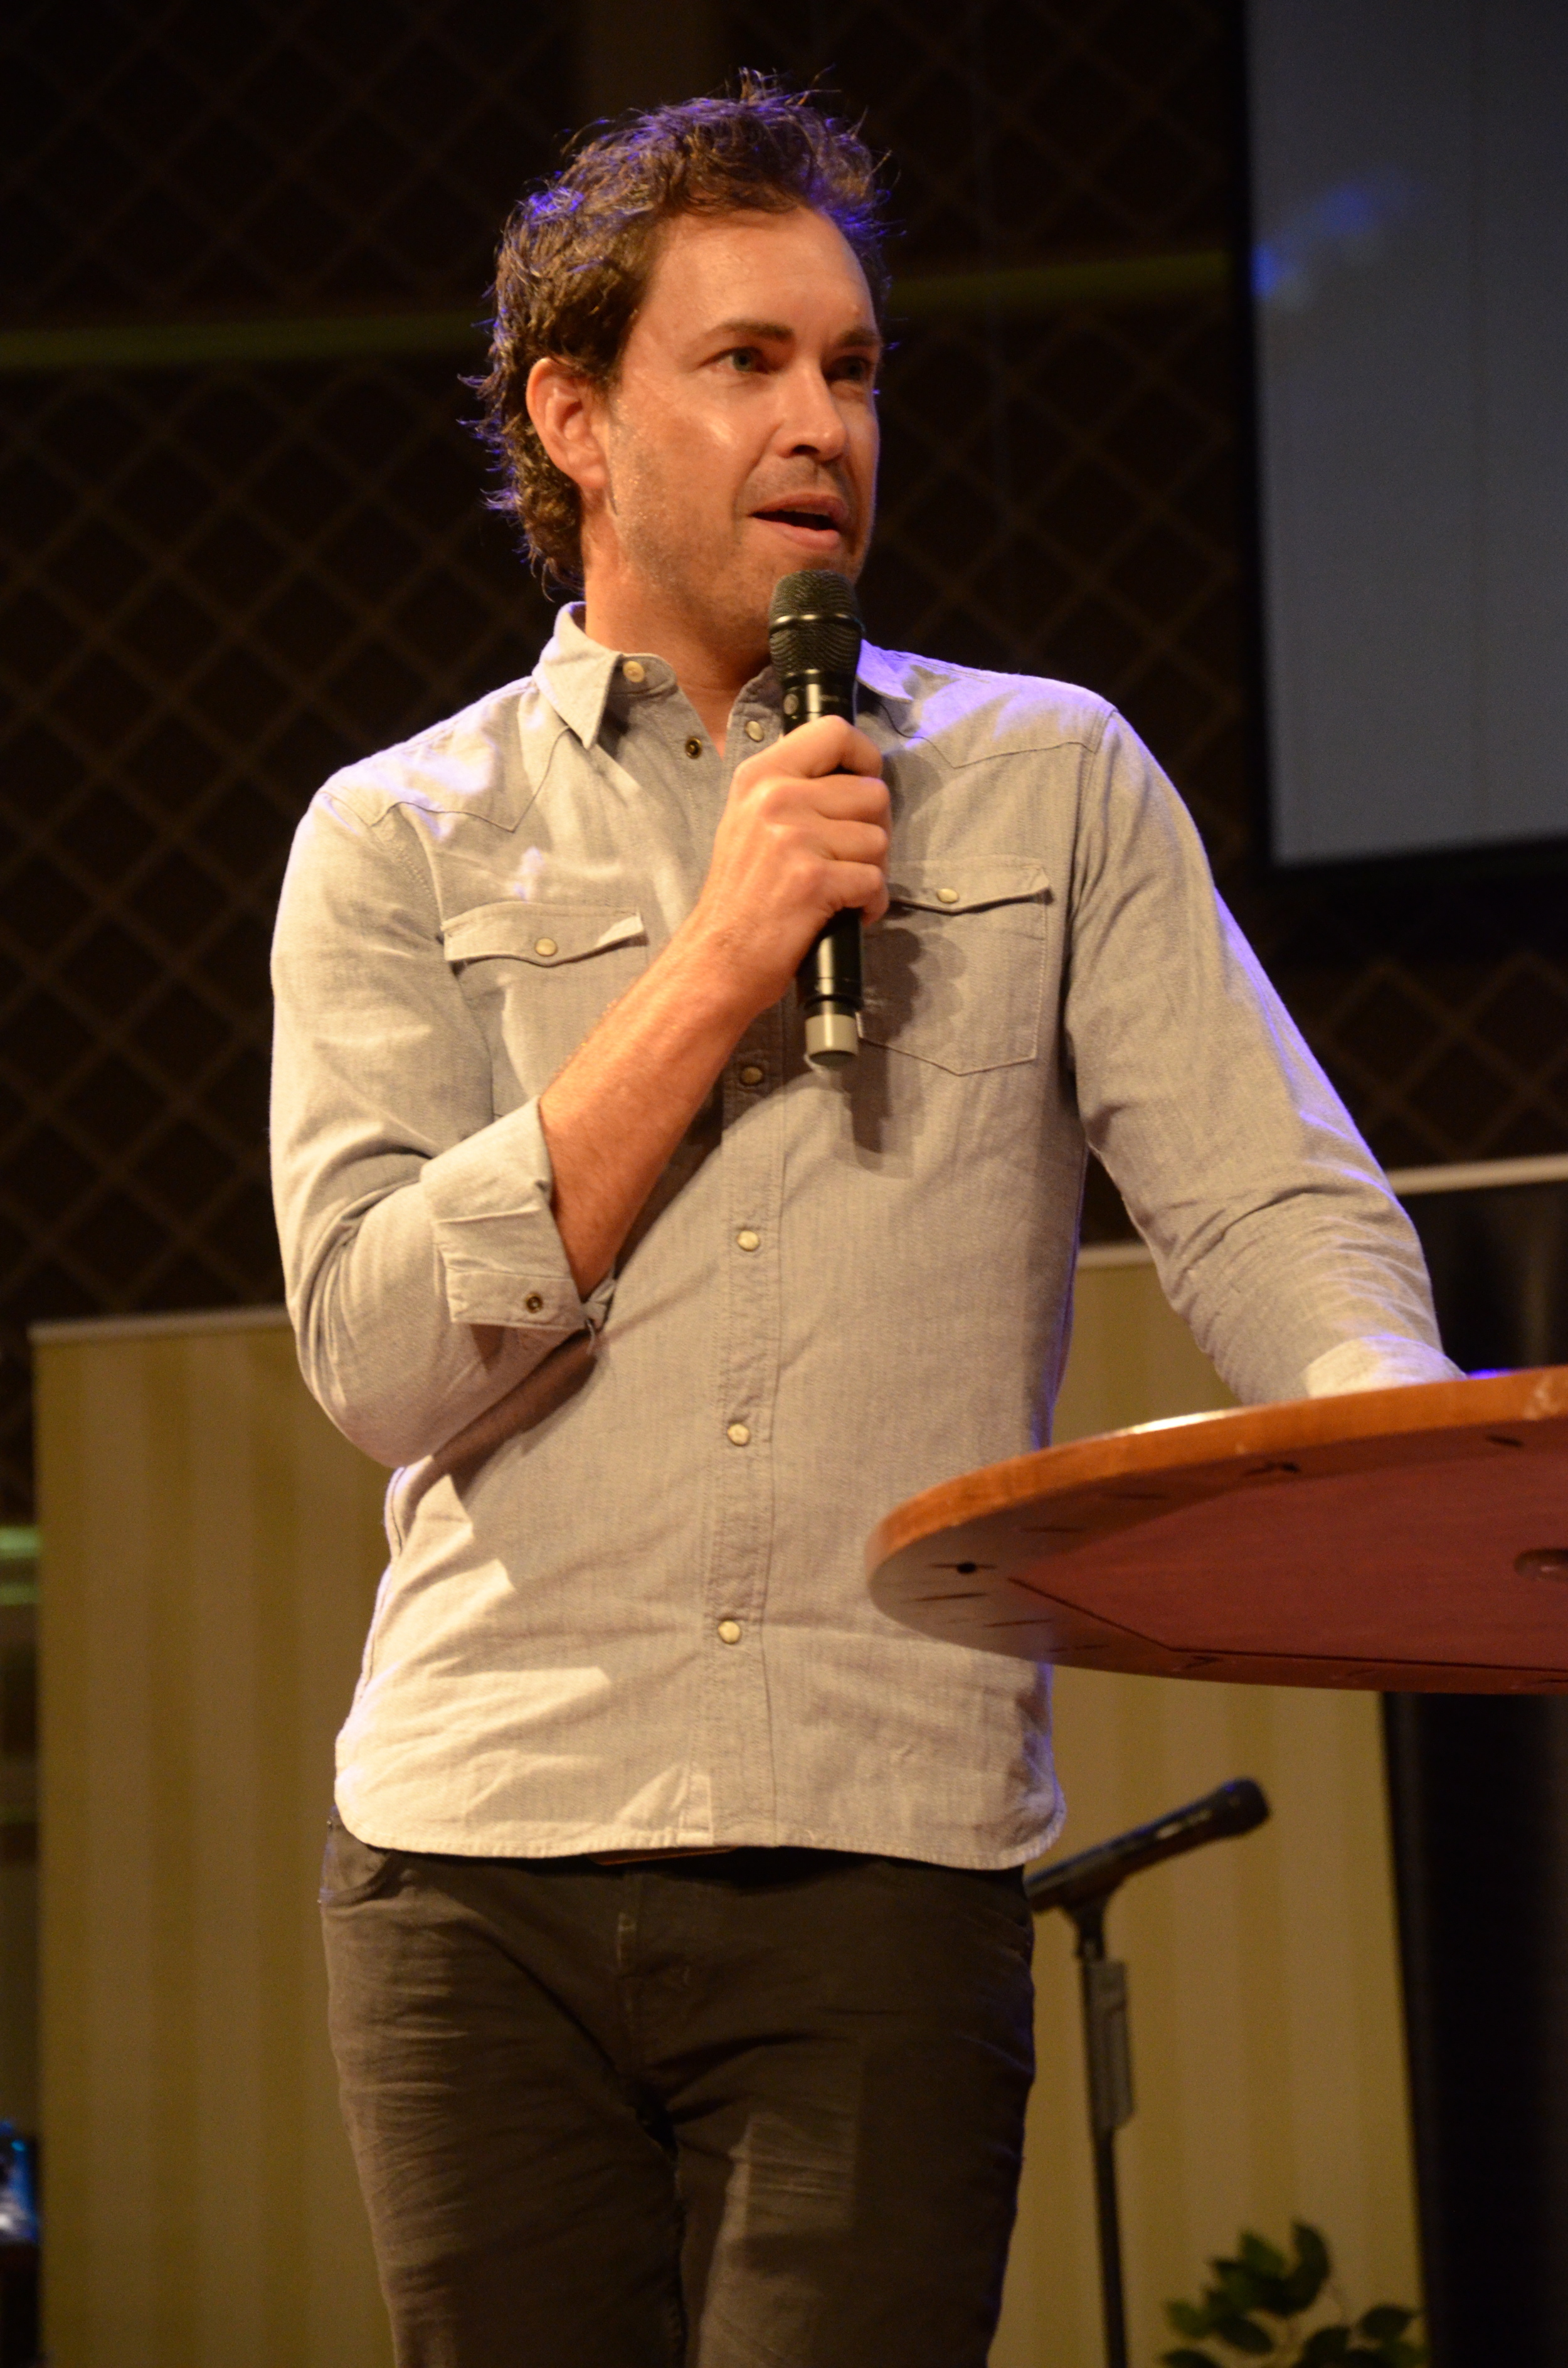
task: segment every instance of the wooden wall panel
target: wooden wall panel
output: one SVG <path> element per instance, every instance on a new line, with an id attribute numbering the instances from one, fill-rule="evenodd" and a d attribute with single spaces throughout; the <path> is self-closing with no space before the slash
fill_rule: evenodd
<path id="1" fill-rule="evenodd" d="M 380 1560 L 380 1474 L 336 1435 L 302 1390 L 287 1328 L 252 1316 L 230 1323 L 85 1327 L 38 1342 L 42 1529 L 43 2123 L 46 2135 L 47 2325 L 53 2368 L 383 2368 L 389 2351 L 323 2030 L 325 1995 L 313 1896 L 331 1781 L 331 1739 L 348 1701 Z"/>
<path id="2" fill-rule="evenodd" d="M 381 1555 L 380 1473 L 341 1440 L 306 1395 L 281 1324 L 254 1315 L 48 1328 L 38 1343 L 43 1518 L 44 2076 L 50 2340 L 54 2368 L 386 2368 L 388 2347 L 326 2050 L 314 1890 L 334 1734 L 348 1700 Z M 1375 1702 L 1064 1673 L 1057 1694 L 1071 1850 L 1242 1772 L 1262 1780 L 1277 1811 L 1265 1831 L 1139 1879 L 1111 1911 L 1112 1943 L 1131 1964 L 1137 2119 L 1121 2140 L 1136 2359 L 1165 2348 L 1158 2308 L 1245 2219 L 1279 2230 L 1294 2213 L 1323 2218 L 1355 2296 L 1415 2294 L 1415 2266 L 1400 2022 Z M 1099 2368 L 1095 2268 L 1075 1990 L 1067 1925 L 1058 1917 L 1040 1929 L 1040 2083 L 996 2368 Z M 1224 1393 L 1134 1252 L 1086 1253 L 1060 1437 L 1224 1402 Z"/>

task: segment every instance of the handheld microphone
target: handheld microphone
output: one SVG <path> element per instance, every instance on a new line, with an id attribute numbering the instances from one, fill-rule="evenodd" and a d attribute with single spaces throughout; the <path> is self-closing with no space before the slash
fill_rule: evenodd
<path id="1" fill-rule="evenodd" d="M 1037 1914 L 1059 1907 L 1070 1913 L 1093 1898 L 1107 1896 L 1128 1877 L 1161 1861 L 1221 1838 L 1246 1833 L 1264 1822 L 1270 1814 L 1266 1795 L 1252 1779 L 1231 1780 L 1205 1797 L 1026 1878 L 1026 1896 Z"/>
<path id="2" fill-rule="evenodd" d="M 857 670 L 863 633 L 854 590 L 847 579 L 832 570 L 802 570 L 781 579 L 774 589 L 769 610 L 769 654 L 781 687 L 786 730 L 824 714 L 856 721 Z M 804 1017 L 806 1058 L 812 1066 L 829 1071 L 844 1067 L 858 1052 L 858 1015 L 863 1005 L 859 911 L 849 907 L 837 913 L 815 939 L 797 971 L 797 991 Z"/>

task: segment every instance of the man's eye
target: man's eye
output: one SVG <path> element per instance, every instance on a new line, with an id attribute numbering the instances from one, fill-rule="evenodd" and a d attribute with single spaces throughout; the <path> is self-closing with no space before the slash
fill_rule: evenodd
<path id="1" fill-rule="evenodd" d="M 730 362 L 737 371 L 754 372 L 760 368 L 762 359 L 757 349 L 750 347 L 731 349 L 724 359 Z"/>

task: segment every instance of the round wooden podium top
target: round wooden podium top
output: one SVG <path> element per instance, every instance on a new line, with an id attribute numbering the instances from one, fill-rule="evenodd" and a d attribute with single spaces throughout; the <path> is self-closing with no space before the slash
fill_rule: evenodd
<path id="1" fill-rule="evenodd" d="M 881 1522 L 866 1548 L 873 1597 L 882 1609 L 925 1635 L 1028 1657 L 1121 1671 L 1278 1684 L 1448 1691 L 1568 1691 L 1568 1366 L 1180 1417 L 1040 1451 L 971 1473 L 908 1501 Z"/>

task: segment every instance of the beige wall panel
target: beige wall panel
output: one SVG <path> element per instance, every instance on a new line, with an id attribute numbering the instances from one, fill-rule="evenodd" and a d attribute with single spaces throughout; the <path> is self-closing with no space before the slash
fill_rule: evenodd
<path id="1" fill-rule="evenodd" d="M 1068 1669 L 1057 1677 L 1058 1755 L 1070 1810 L 1063 1856 L 1244 1774 L 1258 1779 L 1274 1807 L 1268 1826 L 1134 1879 L 1109 1908 L 1108 1944 L 1129 1963 L 1136 2116 L 1119 2140 L 1131 2357 L 1151 2364 L 1173 2340 L 1162 2315 L 1166 2297 L 1197 2292 L 1205 2259 L 1231 2247 L 1243 2224 L 1282 2237 L 1296 2216 L 1324 2226 L 1351 2300 L 1415 2299 L 1419 2284 L 1398 1965 L 1376 1697 L 1123 1678 Z M 1099 2298 L 1075 1961 L 1068 1920 L 1055 1914 L 1037 1927 L 1039 2077 L 1019 2216 L 993 2368 L 1100 2368 Z M 1147 1261 L 1091 1252 L 1079 1277 L 1074 1353 L 1058 1410 L 1058 1439 L 1232 1403 L 1217 1376 L 1161 1297 Z"/>
<path id="2" fill-rule="evenodd" d="M 43 1515 L 45 2058 L 51 2340 L 55 2368 L 384 2368 L 389 2351 L 329 2066 L 313 1895 L 334 1734 L 348 1700 L 380 1559 L 380 1474 L 341 1441 L 302 1390 L 287 1332 L 265 1321 L 160 1335 L 46 1339 L 39 1350 Z M 1294 2214 L 1322 2218 L 1354 2297 L 1415 2294 L 1415 2263 L 1396 1973 L 1375 1703 L 1369 1699 L 1064 1674 L 1057 1688 L 1061 1755 L 1072 1811 L 1064 1849 L 1079 1848 L 1241 1772 L 1257 1776 L 1276 1806 L 1269 1827 L 1137 1880 L 1111 1909 L 1112 1946 L 1131 1963 L 1138 2116 L 1120 2140 L 1135 2359 L 1150 2363 L 1165 2345 L 1162 2298 L 1195 2287 L 1202 2260 L 1249 2221 L 1280 2231 Z M 1067 1924 L 1054 1917 L 1039 1930 L 1040 2073 L 996 2368 L 1099 2368 L 1097 2295 L 1075 1981 Z M 1090 1257 L 1058 1437 L 1228 1401 L 1142 1263 Z"/>
<path id="3" fill-rule="evenodd" d="M 1055 1410 L 1052 1436 L 1059 1442 L 1179 1414 L 1231 1406 L 1235 1400 L 1158 1289 L 1150 1258 L 1140 1245 L 1093 1247 L 1084 1252 L 1076 1276 L 1072 1348 Z"/>
<path id="4" fill-rule="evenodd" d="M 325 2044 L 314 1881 L 331 1781 L 331 1744 L 351 1691 L 380 1559 L 380 1474 L 338 1438 L 302 1390 L 287 1330 L 267 1323 L 164 1336 L 46 1340 L 38 1348 L 43 1531 L 43 2031 L 50 2349 L 58 2368 L 383 2368 L 389 2351 Z"/>

